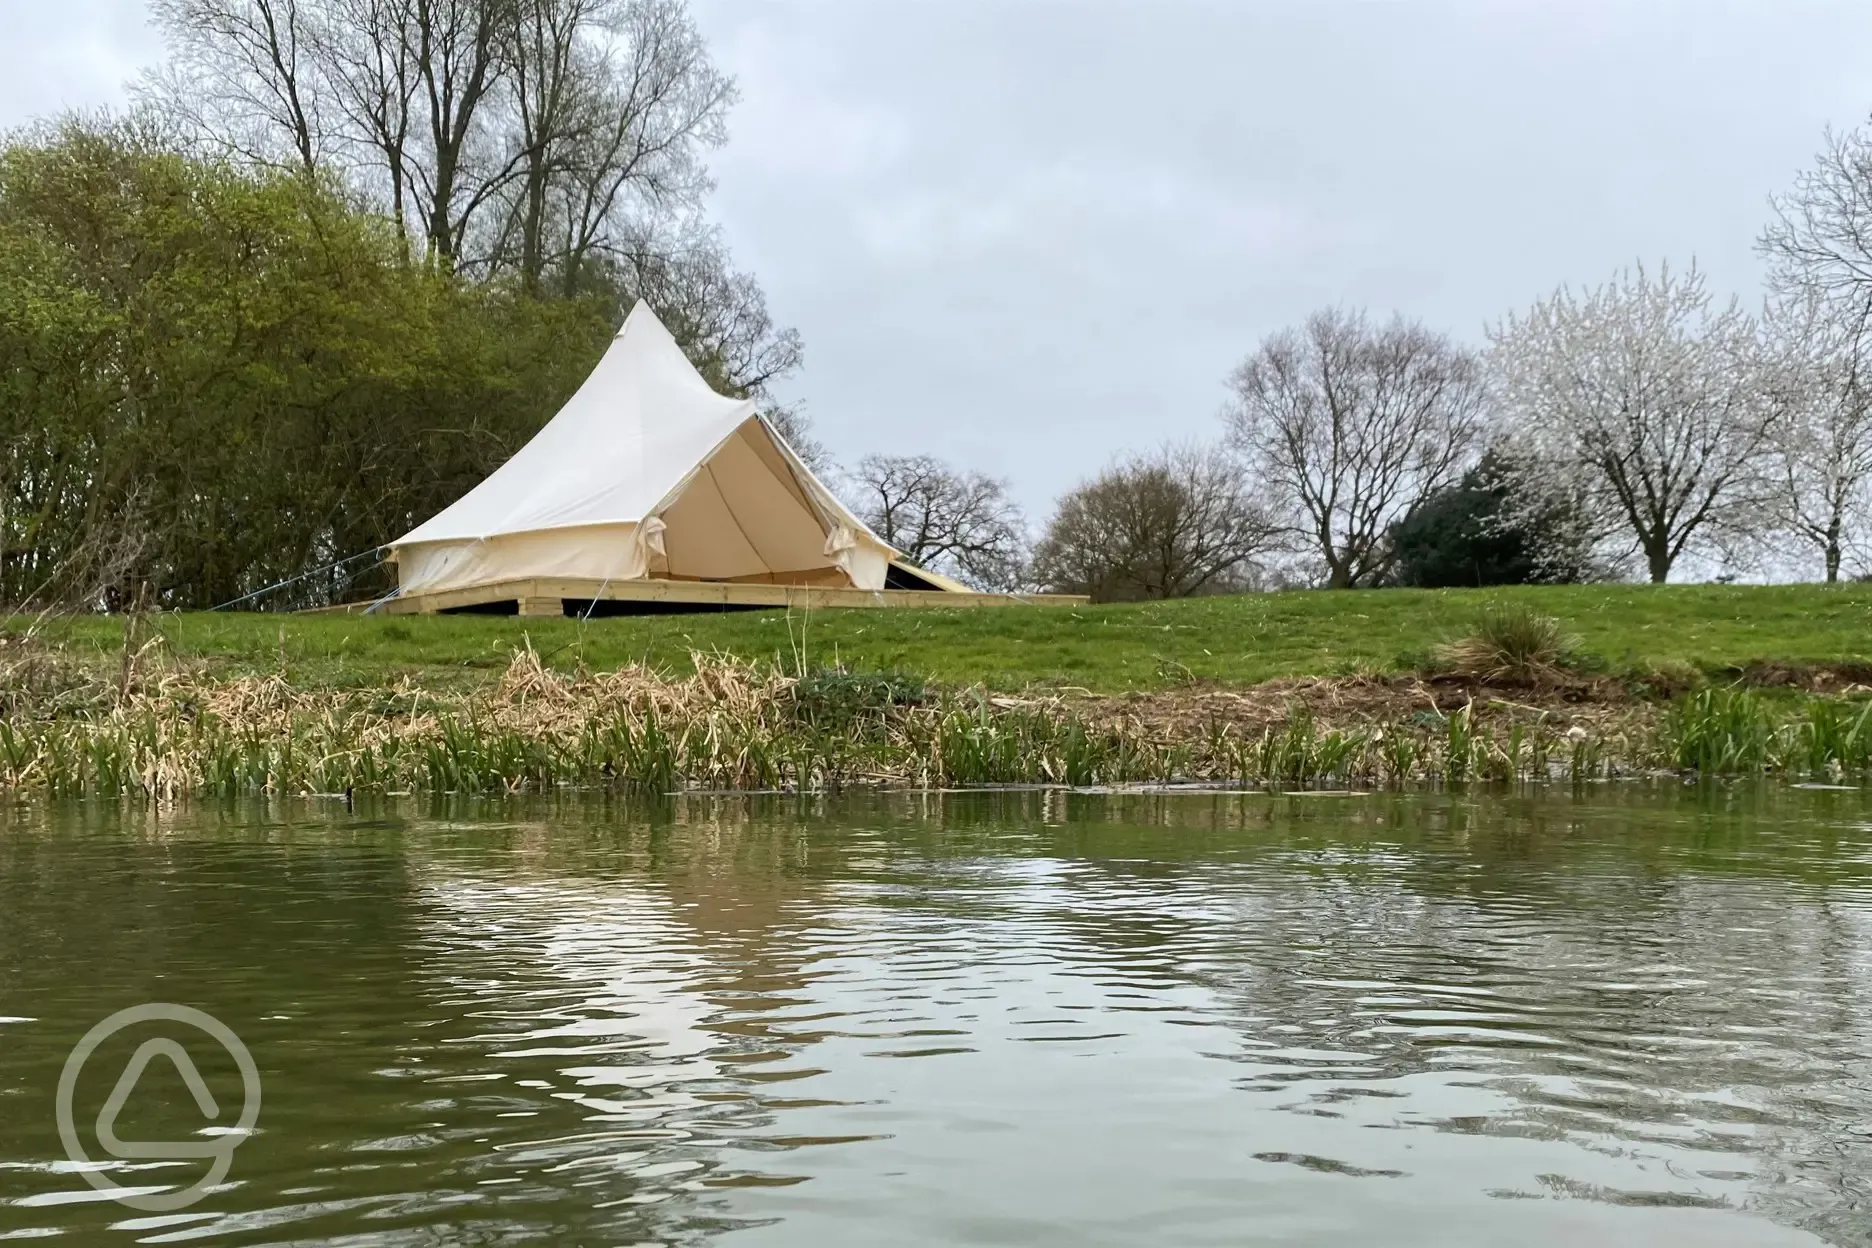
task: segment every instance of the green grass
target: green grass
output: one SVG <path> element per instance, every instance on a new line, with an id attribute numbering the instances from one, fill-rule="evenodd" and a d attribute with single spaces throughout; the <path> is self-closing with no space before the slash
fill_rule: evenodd
<path id="1" fill-rule="evenodd" d="M 225 613 L 162 616 L 151 622 L 177 657 L 206 660 L 225 673 L 282 671 L 297 684 L 347 687 L 376 685 L 406 674 L 427 681 L 471 684 L 505 668 L 512 649 L 526 637 L 552 666 L 608 669 L 641 659 L 683 673 L 691 650 L 719 650 L 754 659 L 805 655 L 809 667 L 837 662 L 856 670 L 918 673 L 939 682 L 1017 689 L 1038 683 L 1107 692 L 1160 689 L 1197 679 L 1242 686 L 1284 676 L 1411 670 L 1425 662 L 1434 647 L 1468 632 L 1481 608 L 1517 602 L 1557 618 L 1583 651 L 1612 672 L 1686 671 L 1715 675 L 1756 663 L 1872 663 L 1872 585 L 1835 586 L 1578 586 L 1452 591 L 1307 591 L 1104 607 L 947 610 L 776 612 L 576 620 L 481 617 L 297 616 Z M 49 635 L 105 657 L 120 653 L 124 626 L 114 619 L 80 618 L 48 624 Z"/>

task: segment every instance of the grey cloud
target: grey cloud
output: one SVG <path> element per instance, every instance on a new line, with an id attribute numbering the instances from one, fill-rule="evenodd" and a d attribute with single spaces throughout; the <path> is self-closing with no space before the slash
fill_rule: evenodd
<path id="1" fill-rule="evenodd" d="M 1119 450 L 1214 432 L 1227 371 L 1262 336 L 1329 302 L 1403 310 L 1473 341 L 1487 322 L 1564 282 L 1598 282 L 1634 259 L 1698 259 L 1717 283 L 1753 297 L 1760 275 L 1752 247 L 1772 193 L 1809 160 L 1825 125 L 1856 125 L 1872 107 L 1872 6 L 1848 0 L 1396 0 L 691 0 L 719 56 L 743 84 L 731 145 L 717 156 L 715 211 L 741 264 L 761 276 L 776 317 L 803 330 L 808 365 L 791 386 L 837 454 L 926 450 L 1008 476 L 1033 511 Z M 137 0 L 0 0 L 0 125 L 69 104 L 122 98 L 116 85 L 157 54 Z"/>
<path id="2" fill-rule="evenodd" d="M 123 101 L 123 84 L 159 55 L 158 40 L 144 19 L 144 5 L 130 0 L 0 0 L 0 128 L 10 129 L 38 117 L 69 109 L 88 109 Z"/>
<path id="3" fill-rule="evenodd" d="M 1121 449 L 1213 431 L 1226 371 L 1262 335 L 1334 301 L 1400 309 L 1474 340 L 1488 321 L 1563 282 L 1594 282 L 1637 258 L 1696 256 L 1718 281 L 1750 294 L 1759 278 L 1751 246 L 1775 191 L 1808 159 L 1825 124 L 1854 124 L 1872 103 L 1872 10 L 1849 4 L 1176 2 L 803 3 L 784 0 L 718 0 L 697 10 L 746 89 L 734 144 L 719 160 L 718 210 L 740 255 L 763 275 L 778 314 L 803 328 L 809 363 L 797 386 L 824 436 L 839 452 L 928 449 L 1009 475 L 1034 508 Z"/>

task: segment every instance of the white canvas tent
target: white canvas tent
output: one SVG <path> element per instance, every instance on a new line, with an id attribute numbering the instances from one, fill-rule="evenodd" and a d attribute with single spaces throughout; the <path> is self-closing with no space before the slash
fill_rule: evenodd
<path id="1" fill-rule="evenodd" d="M 885 590 L 896 553 L 844 507 L 754 409 L 754 403 L 715 394 L 647 305 L 639 302 L 586 382 L 537 435 L 475 489 L 392 545 L 402 597 L 509 584 L 528 577 L 591 583 L 598 598 L 605 586 L 641 581 L 712 582 Z M 918 570 L 919 588 L 962 589 L 960 585 Z"/>

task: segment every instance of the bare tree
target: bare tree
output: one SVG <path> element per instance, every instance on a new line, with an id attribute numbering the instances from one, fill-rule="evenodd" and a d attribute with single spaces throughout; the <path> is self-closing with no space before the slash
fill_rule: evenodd
<path id="1" fill-rule="evenodd" d="M 1483 427 L 1484 386 L 1478 360 L 1440 335 L 1400 317 L 1379 328 L 1362 313 L 1327 310 L 1269 338 L 1237 369 L 1231 380 L 1235 398 L 1225 415 L 1232 443 L 1247 457 L 1249 469 L 1279 500 L 1282 530 L 1323 563 L 1326 582 L 1335 588 L 1380 583 L 1393 557 L 1384 535 L 1431 494 L 1458 479 L 1479 448 Z"/>
<path id="2" fill-rule="evenodd" d="M 340 161 L 358 189 L 379 200 L 411 241 L 446 267 L 484 271 L 517 270 L 530 288 L 554 271 L 568 293 L 578 290 L 588 261 L 627 253 L 672 220 L 681 228 L 709 186 L 701 155 L 726 140 L 725 113 L 735 97 L 734 83 L 716 68 L 682 0 L 153 0 L 155 17 L 170 43 L 171 68 L 145 83 L 144 94 L 181 120 L 199 142 L 273 164 L 289 159 L 309 170 L 329 160 Z"/>
<path id="3" fill-rule="evenodd" d="M 321 38 L 318 0 L 151 0 L 151 16 L 169 34 L 171 58 L 167 73 L 152 84 L 194 132 L 218 134 L 223 144 L 249 159 L 268 164 L 290 163 L 310 173 L 325 155 L 328 138 L 322 110 L 324 91 L 315 51 Z"/>
<path id="4" fill-rule="evenodd" d="M 378 184 L 401 241 L 407 250 L 410 239 L 412 136 L 417 120 L 418 73 L 408 32 L 415 26 L 414 0 L 328 0 L 331 34 L 319 41 L 321 70 L 330 84 L 331 105 L 345 120 L 337 129 L 345 157 Z"/>
<path id="5" fill-rule="evenodd" d="M 197 141 L 262 161 L 283 146 L 310 172 L 327 153 L 342 153 L 366 179 L 365 189 L 381 195 L 401 226 L 415 224 L 430 255 L 451 268 L 458 262 L 477 213 L 511 179 L 519 157 L 500 142 L 497 110 L 507 69 L 503 36 L 518 20 L 520 0 L 153 0 L 153 16 L 170 44 L 170 70 L 145 83 L 145 98 L 168 109 L 193 128 Z"/>
<path id="6" fill-rule="evenodd" d="M 549 207 L 555 181 L 571 166 L 571 146 L 591 123 L 587 116 L 595 74 L 578 34 L 602 0 L 525 0 L 507 36 L 511 91 L 521 172 L 507 230 L 519 235 L 517 266 L 529 291 L 536 290 L 545 270 Z"/>
<path id="7" fill-rule="evenodd" d="M 608 269 L 608 286 L 623 293 L 627 304 L 641 298 L 650 304 L 678 340 L 691 345 L 692 356 L 713 385 L 744 394 L 763 394 L 770 383 L 799 367 L 804 350 L 798 331 L 774 325 L 761 286 L 751 275 L 734 270 L 714 230 L 697 230 L 679 239 L 646 242 L 614 258 Z"/>
<path id="8" fill-rule="evenodd" d="M 502 30 L 518 7 L 514 0 L 412 0 L 406 37 L 417 83 L 419 159 L 409 162 L 406 172 L 431 255 L 450 268 L 460 262 L 478 209 L 491 201 L 514 175 L 520 153 L 497 150 L 497 93 L 504 70 Z"/>
<path id="9" fill-rule="evenodd" d="M 622 255 L 660 219 L 694 210 L 711 186 L 699 154 L 726 141 L 725 113 L 737 97 L 734 82 L 713 67 L 703 40 L 680 0 L 606 0 L 593 19 L 605 33 L 574 88 L 583 101 L 548 149 L 557 152 L 544 189 L 550 202 L 542 201 L 536 257 L 541 269 L 556 268 L 569 292 L 595 258 Z M 557 223 L 557 243 L 547 246 L 548 230 Z M 528 0 L 539 5 L 571 3 L 575 0 Z"/>
<path id="10" fill-rule="evenodd" d="M 954 575 L 983 589 L 1015 589 L 1022 583 L 1027 543 L 1025 520 L 1018 506 L 1008 497 L 1007 483 L 978 472 L 962 472 L 933 457 L 868 455 L 858 463 L 852 485 L 859 515 L 876 534 L 919 566 Z"/>
<path id="11" fill-rule="evenodd" d="M 1680 276 L 1663 266 L 1654 277 L 1641 267 L 1580 296 L 1564 288 L 1492 330 L 1492 362 L 1513 439 L 1544 480 L 1530 497 L 1562 488 L 1580 503 L 1597 545 L 1615 558 L 1637 551 L 1654 583 L 1662 583 L 1693 541 L 1759 533 L 1771 516 L 1764 459 L 1781 405 L 1764 381 L 1764 358 L 1757 326 L 1735 300 L 1716 307 L 1695 266 Z"/>
<path id="12" fill-rule="evenodd" d="M 1270 552 L 1279 534 L 1275 520 L 1251 497 L 1236 464 L 1218 447 L 1184 446 L 1122 460 L 1063 497 L 1034 554 L 1033 578 L 1058 592 L 1086 593 L 1101 601 L 1177 598 L 1246 588 L 1259 559 Z"/>
<path id="13" fill-rule="evenodd" d="M 1784 293 L 1792 285 L 1812 289 L 1825 300 L 1864 308 L 1872 299 L 1872 135 L 1864 128 L 1843 133 L 1827 131 L 1823 149 L 1813 166 L 1796 177 L 1793 192 L 1773 198 L 1775 217 L 1758 244 L 1771 263 L 1771 279 Z"/>
<path id="14" fill-rule="evenodd" d="M 765 397 L 769 382 L 799 366 L 798 333 L 774 326 L 757 282 L 733 268 L 716 232 L 700 219 L 709 180 L 703 156 L 726 139 L 725 116 L 735 97 L 735 83 L 716 67 L 683 0 L 152 0 L 172 54 L 169 68 L 145 82 L 141 94 L 183 141 L 265 164 L 334 172 L 390 217 L 407 251 L 471 279 L 515 274 L 529 293 L 618 299 L 624 310 L 640 298 L 650 303 L 718 388 Z"/>

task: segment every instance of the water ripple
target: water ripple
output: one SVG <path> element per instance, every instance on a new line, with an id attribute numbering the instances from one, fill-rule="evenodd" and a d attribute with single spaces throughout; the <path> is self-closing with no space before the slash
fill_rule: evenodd
<path id="1" fill-rule="evenodd" d="M 61 839 L 31 828 L 5 831 L 36 866 L 0 875 L 0 1105 L 38 1103 L 72 1041 L 103 1009 L 185 980 L 262 1055 L 268 1109 L 226 1189 L 184 1216 L 129 1219 L 73 1180 L 46 1123 L 0 1112 L 0 1235 L 116 1236 L 129 1241 L 377 1245 L 544 1242 L 793 1244 L 1407 1242 L 1872 1243 L 1872 906 L 1866 833 L 1777 831 L 1773 856 L 1740 842 L 1716 850 L 1665 801 L 1600 828 L 1591 809 L 1570 809 L 1557 839 L 1537 807 L 1368 796 L 1238 828 L 1003 822 L 985 832 L 845 816 L 826 821 L 695 819 L 668 827 L 603 818 L 271 829 L 184 823 L 153 840 L 117 826 Z M 147 1186 L 161 1175 L 113 1161 L 111 1173 Z M 1828 791 L 1786 799 L 1839 806 L 1850 798 Z"/>

